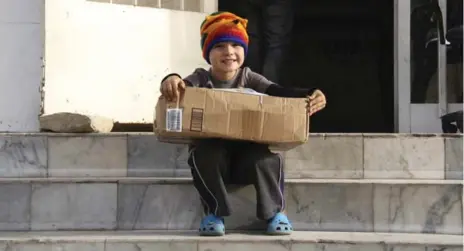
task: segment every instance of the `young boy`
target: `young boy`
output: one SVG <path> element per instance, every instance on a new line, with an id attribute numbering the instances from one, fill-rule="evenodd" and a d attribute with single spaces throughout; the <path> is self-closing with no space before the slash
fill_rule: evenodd
<path id="1" fill-rule="evenodd" d="M 268 222 L 267 234 L 290 234 L 293 229 L 290 222 L 284 212 L 285 207 L 283 162 L 281 156 L 270 151 L 267 145 L 243 141 L 235 141 L 220 139 L 204 139 L 191 143 L 188 162 L 191 168 L 194 185 L 200 195 L 206 216 L 202 219 L 199 230 L 200 235 L 212 235 L 217 236 L 225 234 L 224 217 L 230 215 L 230 203 L 228 199 L 225 184 L 253 184 L 257 192 L 257 217 Z M 305 89 L 287 88 L 280 86 L 253 72 L 247 67 L 241 68 L 247 52 L 248 44 L 248 36 L 246 30 L 247 20 L 228 12 L 218 12 L 206 17 L 205 21 L 201 25 L 201 44 L 204 58 L 212 67 L 208 70 L 198 68 L 190 75 L 183 79 L 177 74 L 170 74 L 163 79 L 160 90 L 163 96 L 172 101 L 176 101 L 181 90 L 187 86 L 205 88 L 236 88 L 243 87 L 253 89 L 258 92 L 274 96 L 308 98 L 307 110 L 310 115 L 324 108 L 326 103 L 325 96 L 321 91 L 314 89 Z"/>

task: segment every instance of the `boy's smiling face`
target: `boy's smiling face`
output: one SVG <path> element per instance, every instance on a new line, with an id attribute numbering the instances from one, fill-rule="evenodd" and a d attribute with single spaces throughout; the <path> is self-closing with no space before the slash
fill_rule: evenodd
<path id="1" fill-rule="evenodd" d="M 236 43 L 232 42 L 223 42 L 216 44 L 210 52 L 209 57 L 213 71 L 220 72 L 223 74 L 234 73 L 241 67 L 244 61 L 244 48 L 240 45 Z"/>

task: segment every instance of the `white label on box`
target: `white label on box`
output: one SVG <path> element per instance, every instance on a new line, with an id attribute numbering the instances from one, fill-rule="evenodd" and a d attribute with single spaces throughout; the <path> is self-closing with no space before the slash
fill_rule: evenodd
<path id="1" fill-rule="evenodd" d="M 182 130 L 182 109 L 176 108 L 171 108 L 166 110 L 166 130 L 172 132 L 181 132 Z"/>

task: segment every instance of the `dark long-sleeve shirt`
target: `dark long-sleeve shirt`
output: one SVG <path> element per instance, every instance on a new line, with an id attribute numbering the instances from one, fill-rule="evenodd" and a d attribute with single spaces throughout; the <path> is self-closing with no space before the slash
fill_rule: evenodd
<path id="1" fill-rule="evenodd" d="M 297 88 L 281 86 L 267 79 L 263 76 L 254 72 L 246 66 L 238 71 L 234 78 L 226 81 L 217 80 L 212 76 L 210 71 L 200 68 L 196 69 L 193 73 L 183 79 L 187 86 L 209 88 L 249 88 L 254 90 L 257 92 L 266 94 L 271 96 L 303 98 L 309 96 L 314 92 L 315 88 Z M 173 76 L 178 74 L 169 74 Z"/>

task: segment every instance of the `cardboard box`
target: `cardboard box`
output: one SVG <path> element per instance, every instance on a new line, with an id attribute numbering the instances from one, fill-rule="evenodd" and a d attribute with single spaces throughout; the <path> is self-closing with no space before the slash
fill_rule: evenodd
<path id="1" fill-rule="evenodd" d="M 309 117 L 306 111 L 306 100 L 302 98 L 281 98 L 250 92 L 246 89 L 212 89 L 188 87 L 181 96 L 179 103 L 171 103 L 161 96 L 156 104 L 154 131 L 160 141 L 172 143 L 189 143 L 192 139 L 205 138 L 221 138 L 235 140 L 245 140 L 269 144 L 273 149 L 286 150 L 307 142 L 309 131 Z"/>

